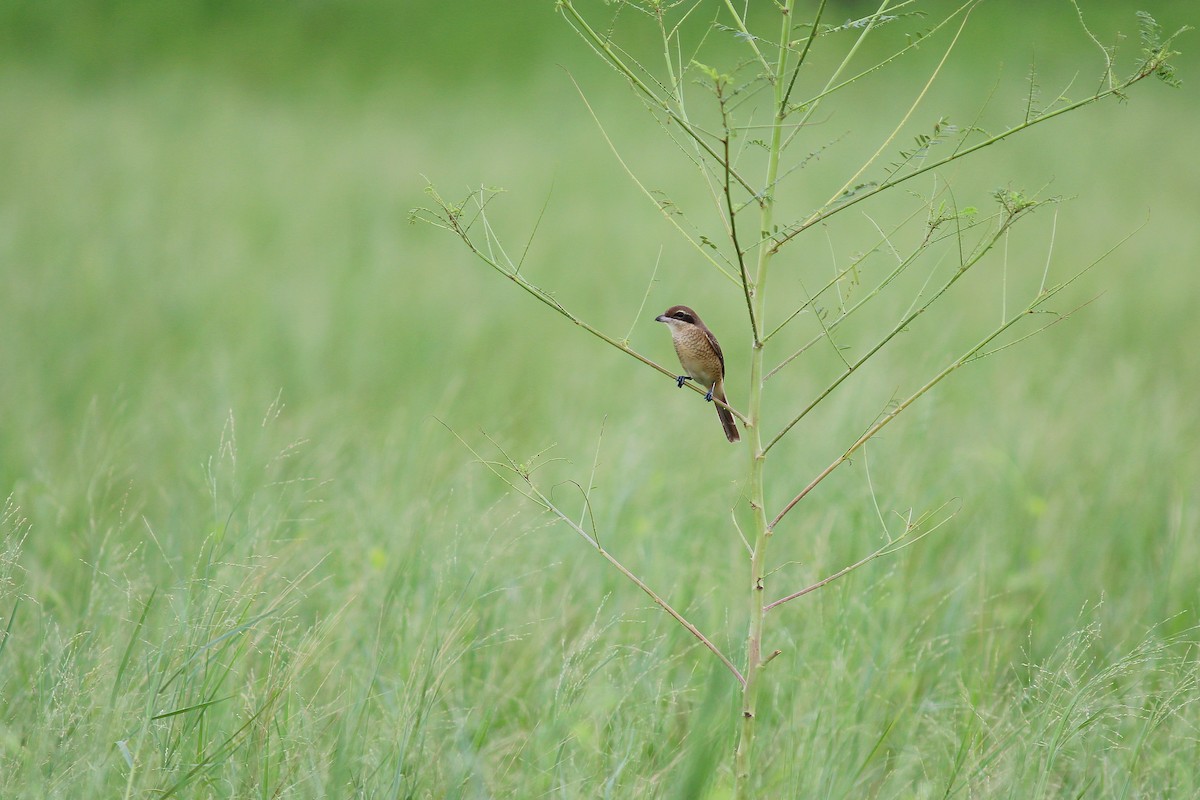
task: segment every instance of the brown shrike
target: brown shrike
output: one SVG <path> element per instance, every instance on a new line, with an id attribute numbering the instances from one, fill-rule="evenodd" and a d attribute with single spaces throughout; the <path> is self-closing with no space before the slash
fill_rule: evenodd
<path id="1" fill-rule="evenodd" d="M 685 374 L 677 377 L 677 384 L 681 389 L 685 380 L 691 379 L 708 389 L 705 399 L 711 402 L 715 398 L 722 402 L 727 402 L 723 384 L 725 370 L 722 350 L 714 335 L 691 308 L 676 304 L 655 320 L 667 324 L 671 331 L 674 346 Z M 717 412 L 727 438 L 731 442 L 737 442 L 740 438 L 733 415 L 727 408 L 717 405 Z"/>

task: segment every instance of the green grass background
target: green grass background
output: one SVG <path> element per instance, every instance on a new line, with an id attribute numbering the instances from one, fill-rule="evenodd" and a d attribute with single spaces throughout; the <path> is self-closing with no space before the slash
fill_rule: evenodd
<path id="1" fill-rule="evenodd" d="M 544 2 L 488 5 L 383 2 L 23 2 L 0 6 L 0 496 L 5 500 L 0 585 L 0 797 L 726 797 L 737 696 L 712 658 L 571 534 L 504 489 L 437 420 L 486 449 L 485 431 L 521 460 L 552 447 L 542 480 L 575 513 L 598 451 L 591 508 L 605 544 L 734 655 L 744 641 L 745 552 L 729 522 L 745 460 L 722 440 L 710 408 L 560 320 L 477 263 L 446 233 L 407 222 L 428 178 L 450 197 L 482 184 L 505 187 L 494 218 L 515 253 L 550 196 L 526 269 L 578 313 L 666 364 L 673 358 L 653 314 L 678 301 L 698 306 L 726 347 L 734 405 L 745 400 L 746 339 L 740 295 L 686 248 L 619 169 L 570 80 L 575 76 L 628 161 L 714 231 L 691 172 L 643 109 Z M 1132 230 L 1138 234 L 1084 279 L 1064 308 L 1094 300 L 1065 324 L 956 374 L 815 492 L 774 536 L 772 595 L 808 584 L 878 546 L 883 518 L 951 503 L 958 515 L 921 543 L 769 615 L 766 647 L 784 651 L 768 668 L 756 789 L 761 797 L 1191 797 L 1200 792 L 1195 630 L 1200 592 L 1200 357 L 1196 56 L 1193 36 L 1182 39 L 1181 91 L 1156 84 L 1034 130 L 953 171 L 960 204 L 986 207 L 991 188 L 1008 185 L 1073 199 L 1023 225 L 1008 244 L 1010 303 L 1037 283 L 1049 249 L 1055 276 L 1086 266 Z M 965 125 L 993 89 L 990 125 L 1019 113 L 1030 63 L 1037 62 L 1043 96 L 1091 91 L 1101 64 L 1067 4 L 992 3 L 981 8 L 912 133 L 944 116 Z M 780 505 L 886 408 L 999 319 L 1003 262 L 997 258 L 772 453 L 768 501 Z M 935 46 L 840 98 L 800 150 L 832 145 L 793 184 L 793 211 L 820 202 L 890 130 L 940 53 Z M 864 218 L 853 215 L 786 248 L 771 277 L 777 315 L 873 238 Z M 837 369 L 827 352 L 798 362 L 768 393 L 768 426 L 823 387 Z M 1132 6 L 1091 3 L 1091 26 L 1106 43 L 1125 30 L 1127 57 L 1138 49 Z M 856 347 L 909 303 L 920 281 L 845 336 Z M 1198 20 L 1187 2 L 1146 4 L 1168 30 Z M 628 16 L 616 28 L 646 46 Z"/>

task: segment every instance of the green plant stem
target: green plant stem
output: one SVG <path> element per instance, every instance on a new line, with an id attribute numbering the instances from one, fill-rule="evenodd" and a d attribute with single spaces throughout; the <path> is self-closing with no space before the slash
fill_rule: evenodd
<path id="1" fill-rule="evenodd" d="M 589 533 L 555 504 L 531 479 L 531 470 L 522 467 L 502 449 L 498 448 L 506 461 L 503 465 L 485 459 L 459 435 L 443 422 L 437 420 L 445 427 L 482 463 L 510 487 L 549 512 L 566 524 L 580 536 L 625 577 L 637 586 L 657 605 L 690 633 L 722 662 L 740 684 L 745 684 L 745 678 L 733 663 L 714 643 L 655 591 L 600 544 L 597 538 Z M 514 483 L 499 470 L 501 466 L 506 470 L 520 477 L 524 488 Z"/>
<path id="2" fill-rule="evenodd" d="M 752 284 L 747 271 L 745 255 L 738 239 L 736 211 L 732 196 L 730 174 L 731 153 L 729 144 L 731 135 L 722 83 L 719 79 L 716 87 L 724 131 L 722 140 L 725 170 L 723 186 L 728 218 L 728 232 L 739 268 L 739 273 L 751 329 L 752 341 L 757 343 L 761 341 L 754 302 Z"/>
<path id="3" fill-rule="evenodd" d="M 768 443 L 764 452 L 768 451 L 786 437 L 787 433 L 808 415 L 848 378 L 868 361 L 889 342 L 905 330 L 936 301 L 986 254 L 1007 229 L 1007 224 L 970 260 L 953 273 L 931 297 L 902 319 L 865 353 L 844 369 L 830 384 L 783 427 Z"/>
<path id="4" fill-rule="evenodd" d="M 1016 212 L 1004 220 L 994 234 L 938 288 L 927 301 L 914 309 L 908 314 L 866 352 L 853 363 L 848 365 L 822 392 L 780 430 L 766 445 L 764 452 L 768 451 L 786 436 L 789 431 L 814 409 L 852 374 L 862 366 L 889 342 L 907 328 L 942 296 L 968 271 L 983 258 L 1023 212 Z"/>
<path id="5" fill-rule="evenodd" d="M 838 198 L 848 195 L 863 175 L 882 155 L 888 149 L 920 105 L 947 62 L 969 20 L 969 11 L 963 17 L 950 43 L 943 52 L 940 60 L 907 110 L 878 148 L 875 153 L 863 162 L 826 204 L 826 208 L 836 202 Z"/>
<path id="6" fill-rule="evenodd" d="M 625 77 L 636 90 L 655 107 L 679 124 L 680 128 L 698 144 L 716 163 L 720 163 L 722 157 L 701 135 L 694 125 L 678 112 L 629 67 L 612 46 L 606 37 L 602 36 L 590 26 L 569 0 L 559 0 L 558 6 L 578 32 L 601 55 L 604 60 Z M 754 194 L 751 184 L 735 170 L 731 170 L 732 177 L 747 191 Z"/>
<path id="7" fill-rule="evenodd" d="M 731 16 L 735 21 L 738 29 L 744 38 L 746 43 L 754 53 L 756 59 L 762 67 L 764 74 L 771 75 L 771 67 L 763 55 L 757 44 L 756 39 L 747 28 L 745 20 L 739 13 L 731 0 L 725 0 L 725 5 Z M 775 76 L 781 75 L 777 70 Z"/>
<path id="8" fill-rule="evenodd" d="M 828 0 L 821 0 L 815 12 L 808 37 L 792 69 L 792 75 L 782 99 L 781 106 L 786 107 L 788 103 L 797 78 L 802 67 L 805 62 L 817 35 L 821 19 Z"/>
<path id="9" fill-rule="evenodd" d="M 507 267 L 495 256 L 483 250 L 470 235 L 470 223 L 464 223 L 462 207 L 451 206 L 431 185 L 425 190 L 438 206 L 442 216 L 422 215 L 425 220 L 455 233 L 475 256 L 535 298 L 590 334 L 648 366 L 673 379 L 678 377 L 677 373 L 661 365 L 632 348 L 626 342 L 609 335 L 579 317 L 564 306 L 551 294 L 527 279 L 515 267 Z M 714 398 L 712 402 L 725 408 L 749 427 L 754 426 L 749 417 L 727 403 Z M 704 396 L 707 390 L 689 381 L 682 386 Z M 487 198 L 479 197 L 480 217 Z"/>
<path id="10" fill-rule="evenodd" d="M 1127 240 L 1128 236 L 1103 254 L 1097 260 L 1062 283 L 1043 290 L 1024 308 L 1003 321 L 982 339 L 943 369 L 869 428 L 841 455 L 820 473 L 782 508 L 770 522 L 768 527 L 772 532 L 782 519 L 810 492 L 833 471 L 848 460 L 874 436 L 922 396 L 931 390 L 951 373 L 969 363 L 1005 349 L 1015 342 L 987 350 L 987 346 L 1027 316 L 1040 313 L 1043 305 L 1109 255 L 1122 243 Z M 830 581 L 826 580 L 818 584 L 770 603 L 767 607 L 772 608 L 804 594 Z M 1053 321 L 1034 332 L 1038 332 L 1067 318 L 1072 312 L 1056 315 Z M 834 575 L 830 580 L 840 577 L 845 572 Z M 1022 340 L 1033 334 L 1028 334 L 1016 341 Z"/>
<path id="11" fill-rule="evenodd" d="M 865 200 L 915 177 L 939 169 L 947 164 L 1004 140 L 1028 128 L 1112 96 L 1122 97 L 1125 90 L 1152 74 L 1153 61 L 1143 68 L 1116 86 L 1077 101 L 1069 103 L 1032 119 L 1024 121 L 969 147 L 960 147 L 946 157 L 928 163 L 904 175 L 889 179 L 871 188 L 866 189 L 839 203 L 840 197 L 832 199 L 823 209 L 815 212 L 783 235 L 776 238 L 774 244 L 768 249 L 775 253 L 784 245 L 809 228 Z"/>
<path id="12" fill-rule="evenodd" d="M 929 37 L 954 20 L 961 13 L 978 4 L 982 0 L 970 0 L 951 13 L 931 28 L 922 36 L 881 61 L 849 78 L 838 80 L 847 67 L 857 48 L 874 29 L 876 20 L 885 12 L 890 4 L 890 0 L 885 0 L 881 7 L 876 11 L 851 50 L 820 92 L 793 107 L 793 111 L 800 108 L 804 111 L 801 121 L 793 126 L 792 130 L 784 144 L 785 149 L 804 127 L 823 99 L 875 72 L 879 71 L 906 54 L 919 48 Z"/>
<path id="13" fill-rule="evenodd" d="M 767 549 L 771 533 L 766 516 L 764 482 L 765 454 L 758 420 L 762 417 L 764 345 L 760 337 L 765 324 L 765 302 L 768 271 L 773 250 L 761 246 L 758 250 L 754 285 L 748 288 L 748 296 L 753 298 L 750 317 L 753 334 L 749 385 L 749 411 L 751 426 L 748 432 L 749 491 L 754 520 L 754 540 L 751 558 L 749 587 L 749 615 L 740 730 L 735 755 L 735 798 L 750 798 L 758 695 L 761 671 L 765 663 L 762 656 L 765 581 L 767 570 Z M 763 193 L 760 198 L 760 234 L 765 240 L 772 228 L 775 203 L 774 190 L 779 168 L 784 121 L 787 114 L 785 100 L 788 89 L 782 78 L 786 73 L 792 2 L 788 1 L 782 8 L 778 60 L 772 77 L 774 113 Z"/>
<path id="14" fill-rule="evenodd" d="M 892 0 L 883 0 L 876 12 L 870 16 L 870 20 L 862 29 L 854 44 L 848 51 L 837 68 L 829 78 L 824 89 L 818 96 L 807 101 L 799 106 L 803 111 L 800 121 L 794 126 L 790 135 L 784 143 L 784 148 L 803 129 L 816 110 L 822 98 L 836 89 L 835 85 L 840 75 L 844 72 L 862 44 L 873 31 L 876 22 L 890 4 Z M 819 18 L 814 20 L 813 27 L 814 32 L 819 22 Z M 823 5 L 818 12 L 823 12 Z"/>
<path id="15" fill-rule="evenodd" d="M 877 248 L 889 244 L 889 235 L 881 232 L 882 236 L 872 247 L 868 248 L 845 267 L 835 272 L 834 276 L 802 303 L 782 322 L 763 338 L 764 344 L 768 342 L 794 319 L 806 310 L 814 307 L 818 299 L 827 291 L 836 285 L 848 275 L 858 273 L 862 264 Z M 831 332 L 860 307 L 875 297 L 910 265 L 916 260 L 924 248 L 918 248 L 906 258 L 900 259 L 898 265 L 864 297 L 848 309 L 843 308 L 840 314 L 829 323 L 828 327 Z M 769 380 L 776 373 L 824 337 L 824 334 L 819 334 L 766 373 L 763 380 Z M 924 209 L 918 207 L 909 216 L 893 226 L 892 236 Z"/>
<path id="16" fill-rule="evenodd" d="M 650 200 L 660 212 L 665 220 L 675 228 L 692 246 L 699 255 L 711 264 L 730 281 L 738 282 L 739 278 L 715 259 L 703 244 L 684 228 L 676 217 L 638 177 L 625 160 L 578 83 L 570 77 L 581 99 L 609 148 L 625 172 L 646 198 Z M 707 171 L 701 170 L 707 179 Z M 684 109 L 681 104 L 681 115 Z"/>

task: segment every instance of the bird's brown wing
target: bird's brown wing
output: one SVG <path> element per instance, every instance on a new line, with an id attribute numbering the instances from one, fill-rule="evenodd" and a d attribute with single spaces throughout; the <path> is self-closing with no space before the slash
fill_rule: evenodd
<path id="1" fill-rule="evenodd" d="M 721 365 L 722 377 L 725 370 L 725 365 L 722 351 L 720 346 L 712 332 L 704 326 L 704 332 L 710 345 L 716 354 Z"/>

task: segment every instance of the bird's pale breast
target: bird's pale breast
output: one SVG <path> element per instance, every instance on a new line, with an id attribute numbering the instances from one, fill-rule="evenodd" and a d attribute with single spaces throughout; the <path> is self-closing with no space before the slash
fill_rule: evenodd
<path id="1" fill-rule="evenodd" d="M 694 380 L 703 385 L 710 386 L 717 382 L 721 376 L 721 364 L 703 332 L 696 329 L 679 331 L 674 329 L 673 343 L 682 366 Z"/>

